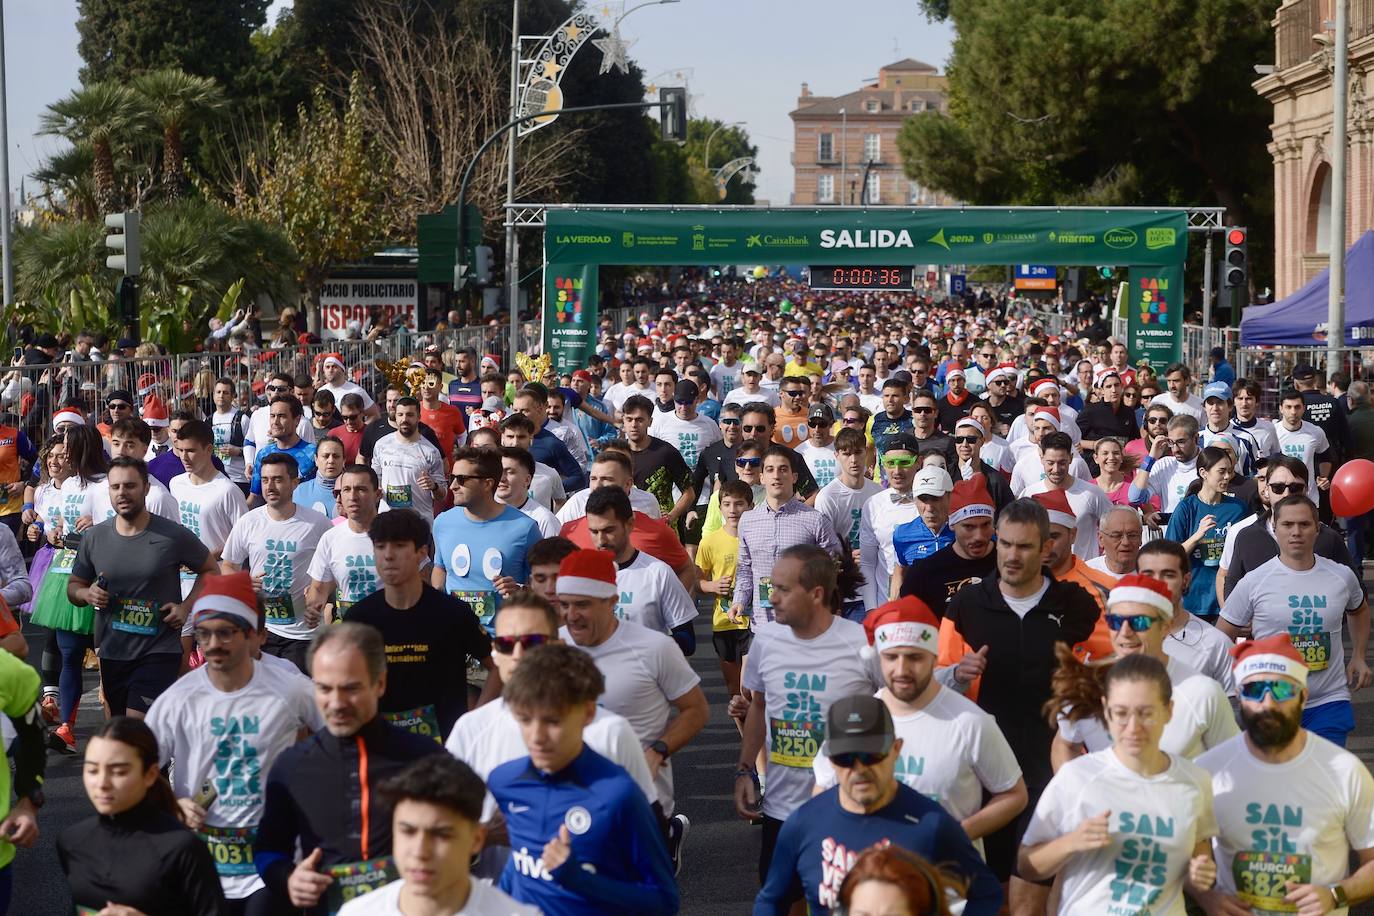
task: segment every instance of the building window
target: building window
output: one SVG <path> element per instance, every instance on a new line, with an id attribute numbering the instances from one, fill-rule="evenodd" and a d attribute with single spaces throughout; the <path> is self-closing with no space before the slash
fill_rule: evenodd
<path id="1" fill-rule="evenodd" d="M 912 112 L 920 112 L 925 110 L 925 103 L 921 100 L 912 100 L 909 105 L 909 110 Z"/>
<path id="2" fill-rule="evenodd" d="M 864 135 L 863 146 L 863 161 L 869 161 L 876 162 L 881 160 L 880 151 L 880 134 L 876 133 L 869 133 Z"/>
<path id="3" fill-rule="evenodd" d="M 818 175 L 817 182 L 817 201 L 820 203 L 835 203 L 835 180 L 833 175 L 827 174 Z"/>
<path id="4" fill-rule="evenodd" d="M 865 101 L 864 106 L 866 111 L 870 113 L 875 113 L 879 112 L 881 106 L 879 101 L 875 99 L 870 99 Z"/>
<path id="5" fill-rule="evenodd" d="M 829 162 L 834 161 L 834 153 L 833 134 L 826 132 L 818 134 L 818 151 L 817 155 L 818 161 L 825 162 Z"/>
<path id="6" fill-rule="evenodd" d="M 867 190 L 866 199 L 867 203 L 871 205 L 881 203 L 881 175 L 876 172 L 870 172 L 867 179 Z"/>
<path id="7" fill-rule="evenodd" d="M 909 203 L 913 205 L 923 205 L 926 203 L 927 193 L 924 188 L 915 182 L 909 182 Z"/>

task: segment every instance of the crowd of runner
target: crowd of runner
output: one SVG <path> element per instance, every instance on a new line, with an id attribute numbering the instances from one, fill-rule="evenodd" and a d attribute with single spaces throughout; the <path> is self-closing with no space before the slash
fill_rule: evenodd
<path id="1" fill-rule="evenodd" d="M 1186 894 L 1213 916 L 1285 911 L 1315 916 L 1374 898 L 1374 778 L 1344 744 L 1355 724 L 1350 692 L 1371 686 L 1361 527 L 1331 518 L 1331 476 L 1371 430 L 1366 385 L 1334 399 L 1309 365 L 1297 366 L 1274 419 L 1258 416 L 1262 392 L 1215 352 L 1206 378 L 1179 363 L 1150 370 L 1090 312 L 1072 337 L 1052 337 L 1006 302 L 818 298 L 769 280 L 743 300 L 707 281 L 635 295 L 644 312 L 622 334 L 605 325 L 586 364 L 562 375 L 419 336 L 404 374 L 370 389 L 376 367 L 324 353 L 304 373 L 215 380 L 206 403 L 176 401 L 158 377 L 61 400 L 38 441 L 14 423 L 0 426 L 0 698 L 14 771 L 0 767 L 0 899 L 8 899 L 16 850 L 51 830 L 79 913 L 584 914 L 677 912 L 689 814 L 709 804 L 674 791 L 674 761 L 714 716 L 740 735 L 728 796 L 758 848 L 757 914 L 1076 913 L 1179 916 Z M 83 781 L 95 813 L 77 824 L 49 823 L 41 811 L 45 751 L 84 756 Z M 708 630 L 729 704 L 712 709 L 690 660 Z M 103 719 L 77 733 L 85 670 L 98 666 Z M 31 646 L 19 632 L 26 616 L 44 635 Z"/>

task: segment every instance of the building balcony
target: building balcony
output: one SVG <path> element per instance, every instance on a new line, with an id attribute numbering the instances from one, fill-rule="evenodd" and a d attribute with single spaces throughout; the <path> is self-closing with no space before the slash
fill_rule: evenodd
<path id="1" fill-rule="evenodd" d="M 1334 20 L 1334 0 L 1294 0 L 1280 7 L 1276 14 L 1275 25 L 1275 65 L 1278 70 L 1284 70 L 1306 62 L 1326 47 L 1314 38 L 1327 32 L 1326 23 Z M 1350 0 L 1349 23 L 1349 38 L 1352 42 L 1374 33 L 1374 0 Z"/>

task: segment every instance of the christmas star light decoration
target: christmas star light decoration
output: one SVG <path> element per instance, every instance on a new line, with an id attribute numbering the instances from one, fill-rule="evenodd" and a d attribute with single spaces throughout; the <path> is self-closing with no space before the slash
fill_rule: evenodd
<path id="1" fill-rule="evenodd" d="M 629 71 L 627 53 L 628 49 L 634 42 L 627 42 L 622 38 L 617 27 L 605 38 L 592 40 L 593 45 L 603 53 L 599 74 L 606 74 L 613 66 L 626 75 Z"/>

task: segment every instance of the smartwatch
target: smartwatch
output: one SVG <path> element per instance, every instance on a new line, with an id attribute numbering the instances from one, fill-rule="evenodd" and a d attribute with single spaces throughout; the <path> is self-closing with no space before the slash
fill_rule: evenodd
<path id="1" fill-rule="evenodd" d="M 668 746 L 663 740 L 660 739 L 650 743 L 649 748 L 659 754 L 661 758 L 666 760 L 669 756 L 670 752 Z"/>
<path id="2" fill-rule="evenodd" d="M 1327 887 L 1333 897 L 1334 905 L 1333 909 L 1339 909 L 1348 908 L 1350 904 L 1348 896 L 1343 886 L 1339 883 L 1333 883 Z"/>

